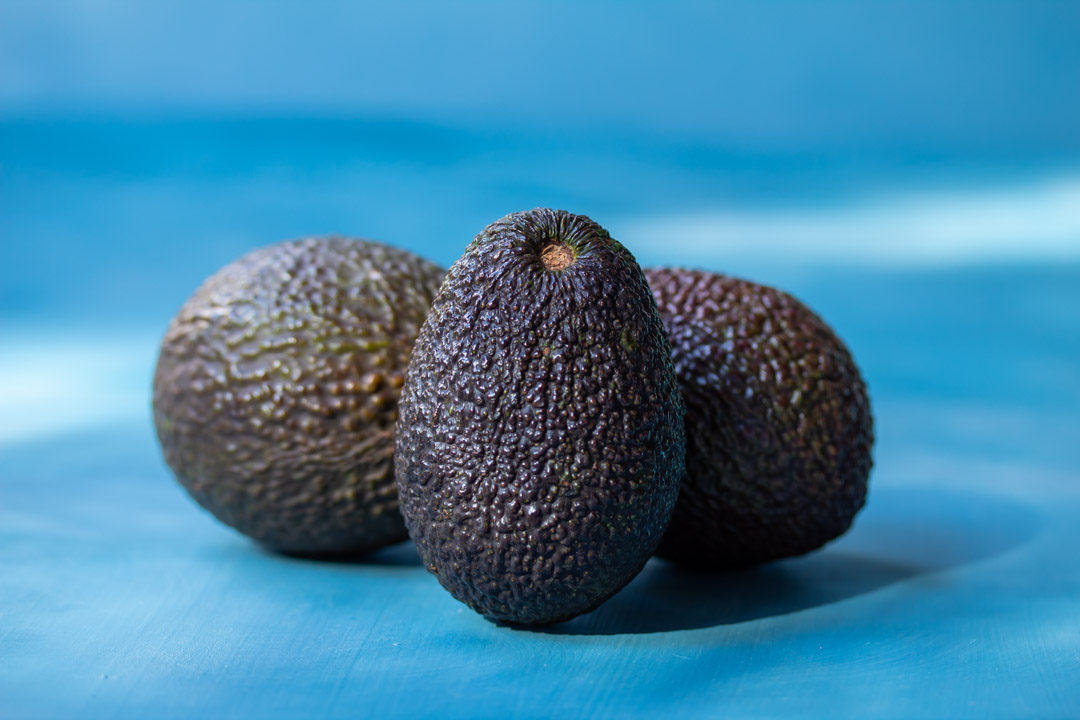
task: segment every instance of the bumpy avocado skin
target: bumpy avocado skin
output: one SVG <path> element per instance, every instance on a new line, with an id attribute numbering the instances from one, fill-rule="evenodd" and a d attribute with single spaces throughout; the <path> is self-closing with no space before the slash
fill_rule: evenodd
<path id="1" fill-rule="evenodd" d="M 443 276 L 441 268 L 409 252 L 365 240 L 325 237 L 286 242 L 255 250 L 218 271 L 195 292 L 173 320 L 162 343 L 153 384 L 153 415 L 165 460 L 190 495 L 219 520 L 275 550 L 300 554 L 363 553 L 407 538 L 398 505 L 392 467 L 397 404 L 412 345 Z"/>
<path id="2" fill-rule="evenodd" d="M 720 274 L 680 269 L 650 269 L 646 270 L 671 342 L 675 366 L 686 403 L 686 474 L 674 515 L 658 554 L 679 564 L 716 569 L 737 569 L 812 551 L 845 532 L 864 503 L 872 464 L 873 424 L 867 388 L 847 347 L 819 317 L 792 296 L 773 288 Z"/>
<path id="3" fill-rule="evenodd" d="M 449 271 L 418 338 L 403 391 L 397 437 L 396 472 L 405 522 L 428 568 L 454 596 L 494 622 L 526 626 L 558 622 L 593 609 L 631 580 L 658 545 L 671 515 L 684 467 L 683 407 L 657 307 L 642 272 L 631 254 L 588 217 L 541 209 L 506 216 L 482 231 Z M 545 266 L 544 256 L 556 265 L 573 261 L 562 271 Z M 572 253 L 546 255 L 552 247 Z"/>

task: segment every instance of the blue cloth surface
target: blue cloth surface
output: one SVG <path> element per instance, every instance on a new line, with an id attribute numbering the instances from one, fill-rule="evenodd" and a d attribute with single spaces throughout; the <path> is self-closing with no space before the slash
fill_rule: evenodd
<path id="1" fill-rule="evenodd" d="M 0 454 L 0 717 L 630 717 L 669 714 L 691 717 L 1076 717 L 1080 709 L 1080 387 L 1075 311 L 1080 305 L 1080 267 L 820 274 L 800 281 L 799 291 L 841 329 L 870 379 L 879 437 L 868 505 L 847 535 L 816 553 L 736 575 L 693 574 L 654 559 L 634 582 L 595 612 L 541 632 L 496 627 L 457 602 L 424 570 L 408 542 L 353 563 L 312 561 L 271 555 L 218 523 L 188 499 L 161 463 L 145 403 L 137 415 L 6 443 Z M 144 398 L 157 338 L 153 333 L 123 349 L 138 359 L 128 379 Z M 79 353 L 76 343 L 52 346 Z"/>

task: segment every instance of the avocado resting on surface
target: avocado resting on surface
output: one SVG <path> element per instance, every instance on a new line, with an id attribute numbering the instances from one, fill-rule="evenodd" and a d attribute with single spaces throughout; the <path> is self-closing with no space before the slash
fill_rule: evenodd
<path id="1" fill-rule="evenodd" d="M 411 253 L 371 241 L 323 236 L 281 243 L 248 253 L 210 277 L 181 308 L 163 339 L 153 384 L 153 416 L 165 460 L 190 495 L 221 521 L 274 550 L 299 554 L 365 553 L 408 537 L 398 507 L 392 464 L 397 403 L 415 337 L 444 274 L 441 268 Z"/>
<path id="2" fill-rule="evenodd" d="M 847 347 L 818 316 L 791 295 L 770 287 L 719 274 L 681 269 L 650 269 L 646 271 L 671 343 L 675 366 L 686 404 L 686 472 L 676 510 L 657 555 L 681 564 L 714 569 L 736 569 L 809 552 L 844 533 L 864 503 L 872 460 L 873 424 L 867 388 Z"/>
<path id="3" fill-rule="evenodd" d="M 565 620 L 595 608 L 633 578 L 655 550 L 668 523 L 683 472 L 683 406 L 657 307 L 641 270 L 631 254 L 589 218 L 560 211 L 541 209 L 508 215 L 482 231 L 448 273 L 417 340 L 402 395 L 395 464 L 403 515 L 426 566 L 454 596 L 493 621 L 516 625 L 540 625 Z"/>

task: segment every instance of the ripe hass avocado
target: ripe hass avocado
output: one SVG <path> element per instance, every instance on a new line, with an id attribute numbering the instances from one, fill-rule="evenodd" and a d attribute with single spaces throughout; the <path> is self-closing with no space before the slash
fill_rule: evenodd
<path id="1" fill-rule="evenodd" d="M 634 257 L 589 218 L 560 211 L 541 209 L 506 216 L 483 230 L 448 272 L 419 336 L 403 390 L 395 460 L 402 512 L 426 566 L 454 596 L 493 621 L 516 625 L 539 625 L 561 621 L 596 608 L 637 574 L 660 541 L 676 499 L 684 453 L 683 406 L 656 303 Z"/>
<path id="2" fill-rule="evenodd" d="M 406 531 L 398 509 L 392 462 L 397 403 L 412 346 L 443 275 L 442 269 L 411 253 L 369 241 L 326 236 L 281 243 L 253 251 L 212 275 L 181 308 L 163 339 L 153 384 L 153 417 L 166 462 L 191 496 L 222 522 L 279 551 L 302 554 L 360 553 L 405 539 Z"/>
<path id="3" fill-rule="evenodd" d="M 745 567 L 812 551 L 845 532 L 864 503 L 872 461 L 873 425 L 867 389 L 847 347 L 817 315 L 792 296 L 770 287 L 715 273 L 677 269 L 645 270 L 670 338 L 676 370 L 686 403 L 686 474 L 674 515 L 658 555 L 682 564 L 718 569 Z"/>

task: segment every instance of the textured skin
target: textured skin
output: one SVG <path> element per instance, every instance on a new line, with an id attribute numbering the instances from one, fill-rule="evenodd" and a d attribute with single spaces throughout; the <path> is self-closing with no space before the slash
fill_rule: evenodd
<path id="1" fill-rule="evenodd" d="M 744 567 L 812 551 L 845 532 L 864 503 L 872 461 L 873 425 L 867 389 L 849 351 L 828 326 L 801 302 L 779 290 L 723 275 L 678 269 L 651 269 L 646 271 L 672 344 L 674 362 L 686 402 L 687 472 L 673 518 L 658 555 L 683 564 L 720 569 Z"/>
<path id="2" fill-rule="evenodd" d="M 165 460 L 194 499 L 224 523 L 279 551 L 306 554 L 365 552 L 406 538 L 406 531 L 398 509 L 392 462 L 397 403 L 412 345 L 444 273 L 440 268 L 410 253 L 373 242 L 340 238 L 312 238 L 265 247 L 247 254 L 210 277 L 182 307 L 163 339 L 154 380 L 154 417 Z"/>
<path id="3" fill-rule="evenodd" d="M 419 336 L 402 395 L 396 462 L 402 508 L 409 530 L 427 566 L 454 596 L 493 621 L 521 626 L 558 622 L 595 608 L 633 578 L 659 543 L 675 502 L 684 465 L 683 407 L 661 321 L 644 276 L 631 255 L 590 219 L 560 211 L 536 210 L 510 215 L 485 229 L 451 268 Z M 540 256 L 552 237 L 574 250 L 573 263 L 563 271 L 545 269 Z"/>

